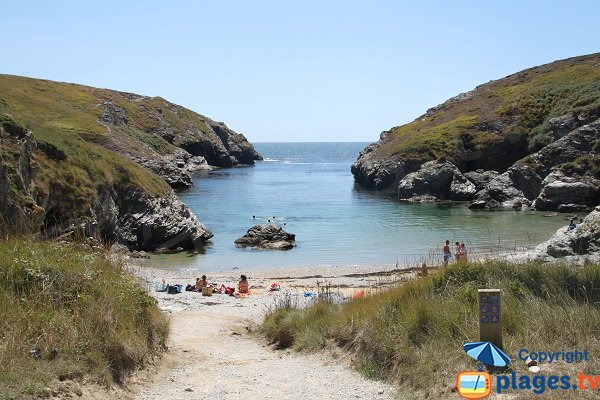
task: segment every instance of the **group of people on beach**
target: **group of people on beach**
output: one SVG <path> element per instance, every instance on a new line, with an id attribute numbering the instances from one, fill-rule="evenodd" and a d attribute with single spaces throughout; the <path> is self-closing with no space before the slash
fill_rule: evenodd
<path id="1" fill-rule="evenodd" d="M 220 285 L 216 284 L 209 284 L 206 275 L 202 275 L 200 278 L 196 278 L 195 285 L 190 285 L 185 289 L 188 291 L 194 291 L 201 292 L 205 288 L 210 288 L 213 293 L 225 294 L 230 295 L 235 295 L 235 288 L 229 287 L 223 284 Z M 242 294 L 249 294 L 250 288 L 247 276 L 242 274 L 238 283 L 237 288 L 237 293 Z"/>
<path id="2" fill-rule="evenodd" d="M 467 251 L 464 243 L 455 242 L 455 252 L 454 254 L 456 262 L 467 262 Z M 447 266 L 451 257 L 452 257 L 452 253 L 450 247 L 450 241 L 446 240 L 445 244 L 443 247 L 443 266 Z"/>

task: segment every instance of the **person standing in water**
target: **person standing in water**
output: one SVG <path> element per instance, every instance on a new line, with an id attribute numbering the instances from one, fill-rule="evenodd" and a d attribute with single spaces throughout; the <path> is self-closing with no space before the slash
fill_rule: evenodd
<path id="1" fill-rule="evenodd" d="M 461 250 L 460 244 L 459 242 L 455 242 L 455 258 L 456 262 L 459 262 L 460 260 L 460 252 L 461 254 L 460 248 Z"/>
<path id="2" fill-rule="evenodd" d="M 443 246 L 443 266 L 446 267 L 447 267 L 449 260 L 451 256 L 450 247 L 449 248 L 450 241 L 446 239 L 445 246 Z"/>

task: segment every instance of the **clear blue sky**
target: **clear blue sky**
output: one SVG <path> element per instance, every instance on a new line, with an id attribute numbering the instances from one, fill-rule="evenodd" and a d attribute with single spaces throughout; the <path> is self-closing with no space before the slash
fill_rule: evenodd
<path id="1" fill-rule="evenodd" d="M 411 121 L 428 108 L 484 82 L 530 67 L 559 59 L 600 51 L 600 1 L 310 1 L 93 1 L 4 1 L 1 6 L 0 31 L 2 46 L 0 73 L 30 76 L 122 90 L 164 98 L 221 121 L 255 141 L 375 141 L 382 130 Z"/>

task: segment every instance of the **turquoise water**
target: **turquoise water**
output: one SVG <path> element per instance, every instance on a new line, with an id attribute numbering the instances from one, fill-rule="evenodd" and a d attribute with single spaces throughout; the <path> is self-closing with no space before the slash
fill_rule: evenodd
<path id="1" fill-rule="evenodd" d="M 358 154 L 368 143 L 257 143 L 256 148 L 266 159 L 254 166 L 210 171 L 196 176 L 192 188 L 178 195 L 215 235 L 206 248 L 204 254 L 161 256 L 154 260 L 162 266 L 199 269 L 204 271 L 227 270 L 234 267 L 243 268 L 320 265 L 376 265 L 412 264 L 424 260 L 437 261 L 440 249 L 446 239 L 465 242 L 470 252 L 479 254 L 534 245 L 550 237 L 555 230 L 565 224 L 565 216 L 547 217 L 535 212 L 505 212 L 471 211 L 463 204 L 416 204 L 400 203 L 356 187 L 349 169 Z M 237 249 L 233 242 L 255 224 L 266 223 L 268 218 L 285 227 L 286 231 L 296 234 L 297 247 L 289 251 L 273 251 Z"/>

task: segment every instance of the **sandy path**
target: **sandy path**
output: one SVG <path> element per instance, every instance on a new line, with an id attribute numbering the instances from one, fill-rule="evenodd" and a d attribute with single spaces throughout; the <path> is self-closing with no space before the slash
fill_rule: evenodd
<path id="1" fill-rule="evenodd" d="M 330 354 L 300 354 L 288 351 L 275 350 L 255 334 L 251 332 L 267 310 L 281 293 L 270 293 L 260 287 L 253 296 L 239 299 L 222 295 L 203 297 L 198 293 L 190 292 L 173 295 L 154 293 L 161 307 L 171 314 L 172 328 L 168 351 L 151 376 L 134 384 L 128 397 L 141 400 L 190 398 L 195 399 L 223 399 L 242 394 L 245 399 L 303 399 L 310 398 L 333 399 L 389 399 L 394 397 L 395 391 L 391 386 L 384 383 L 367 380 L 349 367 L 347 361 L 334 359 Z M 252 280 L 257 286 L 266 287 L 269 280 L 266 276 Z M 289 280 L 301 285 L 307 282 L 294 278 Z M 217 278 L 229 279 L 225 275 Z"/>

